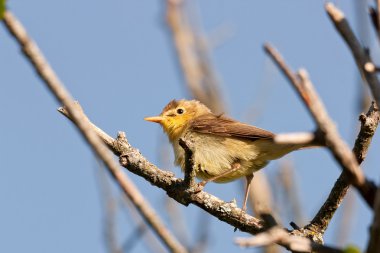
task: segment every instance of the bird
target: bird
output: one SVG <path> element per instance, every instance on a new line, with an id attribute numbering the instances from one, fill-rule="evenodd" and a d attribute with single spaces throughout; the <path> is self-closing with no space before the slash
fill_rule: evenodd
<path id="1" fill-rule="evenodd" d="M 272 160 L 275 160 L 293 151 L 304 148 L 312 147 L 316 144 L 279 144 L 274 141 L 276 134 L 271 132 L 227 117 L 222 114 L 215 114 L 204 104 L 196 100 L 172 100 L 166 105 L 158 116 L 143 118 L 147 121 L 159 123 L 162 127 L 172 145 L 175 158 L 175 164 L 181 167 L 183 172 L 185 169 L 185 152 L 179 143 L 179 139 L 189 140 L 194 144 L 193 159 L 195 166 L 195 174 L 198 179 L 203 180 L 203 186 L 210 181 L 217 183 L 227 183 L 245 177 L 246 183 L 243 205 L 242 209 L 245 213 L 250 186 L 254 173 L 263 168 Z"/>

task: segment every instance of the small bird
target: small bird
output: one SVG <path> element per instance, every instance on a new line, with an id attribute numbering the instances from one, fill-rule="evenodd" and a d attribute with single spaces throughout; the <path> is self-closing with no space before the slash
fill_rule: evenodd
<path id="1" fill-rule="evenodd" d="M 246 206 L 250 184 L 253 177 L 253 173 L 261 169 L 267 165 L 269 161 L 277 159 L 292 151 L 307 147 L 309 147 L 304 145 L 286 144 L 279 144 L 274 142 L 275 134 L 269 131 L 228 118 L 222 115 L 214 115 L 209 108 L 200 102 L 195 100 L 171 100 L 164 108 L 159 116 L 147 117 L 144 119 L 151 122 L 159 123 L 168 137 L 173 147 L 175 158 L 175 164 L 180 166 L 183 172 L 185 168 L 185 154 L 183 149 L 179 144 L 179 138 L 189 140 L 194 143 L 193 159 L 197 169 L 195 173 L 197 178 L 204 180 L 205 183 L 211 181 L 218 183 L 226 183 L 244 177 L 246 178 L 246 186 L 243 206 L 242 210 L 246 211 Z"/>

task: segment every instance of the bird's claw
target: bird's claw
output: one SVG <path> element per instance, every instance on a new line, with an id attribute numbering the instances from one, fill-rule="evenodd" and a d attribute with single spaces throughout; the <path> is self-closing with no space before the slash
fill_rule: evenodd
<path id="1" fill-rule="evenodd" d="M 202 182 L 198 183 L 191 185 L 193 186 L 187 187 L 186 191 L 190 192 L 188 193 L 196 194 L 200 192 L 204 189 L 205 184 Z"/>
<path id="2" fill-rule="evenodd" d="M 204 180 L 206 181 L 202 181 L 197 184 L 198 187 L 202 189 L 201 190 L 203 189 L 208 182 L 209 181 Z"/>
<path id="3" fill-rule="evenodd" d="M 201 182 L 196 184 L 192 187 L 192 191 L 193 193 L 197 193 L 201 192 L 204 188 L 205 184 L 204 185 L 203 181 Z"/>

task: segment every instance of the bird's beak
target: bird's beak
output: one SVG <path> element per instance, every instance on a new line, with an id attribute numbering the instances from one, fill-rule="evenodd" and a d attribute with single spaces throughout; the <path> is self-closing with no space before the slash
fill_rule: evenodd
<path id="1" fill-rule="evenodd" d="M 144 120 L 157 123 L 160 123 L 165 119 L 161 116 L 155 116 L 153 117 L 145 117 Z"/>

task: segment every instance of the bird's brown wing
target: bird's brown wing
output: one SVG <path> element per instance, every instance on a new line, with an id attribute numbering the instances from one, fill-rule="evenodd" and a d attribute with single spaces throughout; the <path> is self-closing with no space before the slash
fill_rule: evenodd
<path id="1" fill-rule="evenodd" d="M 203 115 L 205 116 L 200 116 L 194 119 L 190 122 L 189 129 L 191 131 L 208 134 L 212 134 L 220 136 L 229 137 L 241 138 L 253 140 L 264 139 L 273 139 L 274 134 L 270 132 L 260 128 L 239 122 L 222 116 L 208 115 Z"/>

